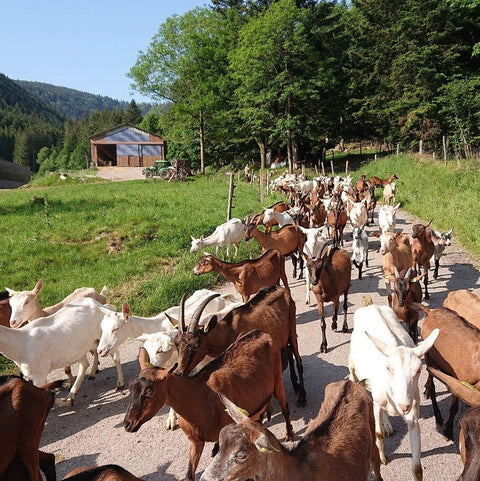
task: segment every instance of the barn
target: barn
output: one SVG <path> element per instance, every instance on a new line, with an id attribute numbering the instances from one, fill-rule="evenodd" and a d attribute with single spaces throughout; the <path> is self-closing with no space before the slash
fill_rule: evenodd
<path id="1" fill-rule="evenodd" d="M 95 167 L 108 166 L 131 167 L 143 167 L 152 166 L 155 160 L 165 160 L 165 141 L 159 136 L 129 124 L 125 124 L 90 136 L 92 162 Z"/>

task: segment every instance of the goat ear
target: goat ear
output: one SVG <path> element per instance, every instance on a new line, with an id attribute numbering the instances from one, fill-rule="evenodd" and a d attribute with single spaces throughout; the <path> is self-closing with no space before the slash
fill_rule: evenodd
<path id="1" fill-rule="evenodd" d="M 10 289 L 7 287 L 5 287 L 5 289 L 8 293 L 10 298 L 16 294 L 16 291 L 12 289 Z"/>
<path id="2" fill-rule="evenodd" d="M 225 406 L 226 410 L 229 415 L 237 424 L 244 420 L 248 418 L 248 412 L 240 408 L 227 398 L 223 393 L 219 392 L 218 394 L 220 399 Z"/>
<path id="3" fill-rule="evenodd" d="M 165 315 L 169 321 L 170 321 L 173 326 L 176 326 L 177 329 L 179 325 L 179 321 L 171 316 L 166 312 L 165 311 Z"/>
<path id="4" fill-rule="evenodd" d="M 423 357 L 425 353 L 426 353 L 433 347 L 434 343 L 438 337 L 440 331 L 437 327 L 429 334 L 425 340 L 421 342 L 414 348 L 413 349 L 414 354 L 419 358 Z"/>
<path id="5" fill-rule="evenodd" d="M 201 242 L 203 242 L 204 238 L 203 234 L 202 234 L 199 239 L 200 239 Z"/>
<path id="6" fill-rule="evenodd" d="M 36 284 L 33 290 L 32 289 L 32 293 L 36 295 L 40 292 L 43 287 L 44 281 L 43 279 L 40 279 Z"/>
<path id="7" fill-rule="evenodd" d="M 193 235 L 191 235 L 191 240 L 194 241 L 195 239 Z"/>
<path id="8" fill-rule="evenodd" d="M 122 311 L 125 322 L 130 320 L 131 312 L 128 303 L 123 303 L 122 307 Z"/>
<path id="9" fill-rule="evenodd" d="M 394 206 L 393 210 L 395 211 L 400 207 L 401 203 L 400 202 Z"/>
<path id="10" fill-rule="evenodd" d="M 144 342 L 148 339 L 149 335 L 145 333 L 142 333 L 140 336 L 136 337 L 136 340 L 143 342 Z"/>
<path id="11" fill-rule="evenodd" d="M 280 448 L 273 446 L 269 439 L 267 435 L 262 433 L 254 442 L 255 445 L 258 450 L 263 453 L 267 453 L 280 452 Z"/>
<path id="12" fill-rule="evenodd" d="M 206 334 L 210 331 L 216 326 L 218 319 L 217 315 L 213 315 L 204 326 L 204 333 Z"/>
<path id="13" fill-rule="evenodd" d="M 145 348 L 141 347 L 139 351 L 139 356 L 138 361 L 139 359 L 140 370 L 142 371 L 147 368 L 153 366 L 150 361 L 150 358 L 148 353 Z"/>
<path id="14" fill-rule="evenodd" d="M 366 336 L 370 339 L 377 349 L 384 355 L 388 357 L 393 351 L 393 348 L 389 346 L 382 341 L 371 335 L 367 332 L 365 332 Z"/>
<path id="15" fill-rule="evenodd" d="M 453 231 L 454 227 L 452 225 L 452 228 L 446 233 L 449 234 L 451 235 Z"/>

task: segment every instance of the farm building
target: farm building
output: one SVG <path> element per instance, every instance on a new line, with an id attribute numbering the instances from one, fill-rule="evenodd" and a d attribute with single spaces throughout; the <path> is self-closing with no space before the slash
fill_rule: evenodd
<path id="1" fill-rule="evenodd" d="M 154 134 L 128 124 L 125 124 L 90 136 L 92 162 L 95 167 L 106 166 L 137 167 L 145 167 L 153 165 L 154 161 L 159 159 L 164 161 L 165 157 L 165 143 L 162 138 Z"/>

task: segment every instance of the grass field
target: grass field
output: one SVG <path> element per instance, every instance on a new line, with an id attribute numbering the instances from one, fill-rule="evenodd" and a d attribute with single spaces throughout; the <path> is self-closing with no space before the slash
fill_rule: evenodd
<path id="1" fill-rule="evenodd" d="M 181 183 L 167 183 L 159 180 L 86 184 L 73 181 L 63 184 L 0 192 L 0 213 L 2 229 L 0 240 L 0 259 L 1 285 L 20 290 L 31 288 L 39 278 L 45 278 L 45 286 L 40 296 L 41 305 L 52 305 L 79 286 L 91 286 L 99 290 L 106 284 L 110 292 L 109 301 L 119 307 L 123 301 L 130 302 L 133 313 L 139 315 L 153 315 L 178 302 L 183 293 L 210 286 L 219 281 L 214 275 L 195 277 L 192 270 L 202 252 L 190 253 L 191 234 L 197 237 L 211 232 L 218 224 L 225 222 L 228 191 L 228 177 L 224 173 Z M 232 217 L 240 217 L 261 210 L 257 188 L 241 182 L 236 186 Z M 108 254 L 106 248 L 114 242 L 118 243 L 119 252 Z M 247 258 L 247 250 L 243 245 L 238 259 Z M 277 201 L 273 196 L 264 203 Z"/>

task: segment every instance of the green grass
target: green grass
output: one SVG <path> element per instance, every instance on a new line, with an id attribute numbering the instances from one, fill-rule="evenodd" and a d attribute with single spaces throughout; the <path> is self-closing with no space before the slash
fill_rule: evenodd
<path id="1" fill-rule="evenodd" d="M 105 284 L 111 292 L 109 301 L 119 306 L 121 302 L 130 302 L 133 314 L 152 315 L 178 302 L 183 293 L 214 285 L 220 279 L 214 275 L 194 276 L 192 270 L 202 252 L 190 253 L 191 236 L 211 233 L 216 226 L 226 220 L 228 180 L 224 173 L 181 183 L 148 180 L 114 183 L 109 182 L 90 184 L 73 182 L 0 192 L 0 220 L 3 232 L 0 238 L 0 259 L 1 285 L 20 290 L 33 287 L 38 278 L 45 278 L 45 286 L 39 297 L 42 306 L 56 303 L 79 286 L 91 286 L 100 290 Z M 257 188 L 237 181 L 232 217 L 240 217 L 261 210 Z M 107 242 L 111 237 L 123 239 L 120 253 L 107 254 Z M 238 259 L 247 258 L 247 249 L 242 245 Z M 281 199 L 278 193 L 276 198 L 265 199 L 265 204 Z M 29 199 L 36 196 L 36 203 L 32 204 Z"/>
<path id="2" fill-rule="evenodd" d="M 351 172 L 356 181 L 364 172 L 369 178 L 372 174 L 386 179 L 393 171 L 400 178 L 397 182 L 397 202 L 401 202 L 401 207 L 427 222 L 433 218 L 433 227 L 444 232 L 454 226 L 454 237 L 464 248 L 476 257 L 480 259 L 480 217 L 478 213 L 480 192 L 480 165 L 475 162 L 463 162 L 461 171 L 457 169 L 456 162 L 450 160 L 446 167 L 443 162 L 435 162 L 430 159 L 409 155 L 392 155 L 372 161 L 366 161 Z"/>

